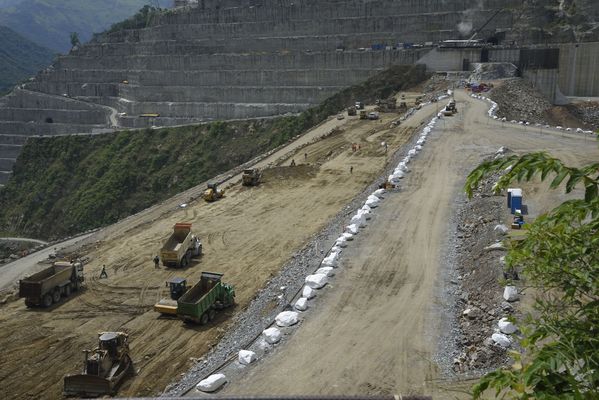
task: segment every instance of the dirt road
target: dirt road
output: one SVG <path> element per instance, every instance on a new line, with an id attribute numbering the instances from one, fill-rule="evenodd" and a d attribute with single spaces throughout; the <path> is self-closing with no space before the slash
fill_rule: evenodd
<path id="1" fill-rule="evenodd" d="M 82 252 L 91 259 L 85 270 L 88 288 L 77 296 L 48 310 L 27 310 L 21 299 L 0 307 L 0 323 L 2 327 L 0 369 L 0 398 L 55 398 L 60 396 L 63 375 L 80 370 L 83 359 L 81 350 L 95 347 L 98 331 L 124 330 L 129 333 L 133 360 L 138 374 L 124 384 L 119 395 L 150 395 L 160 393 L 167 384 L 189 368 L 191 357 L 201 357 L 227 329 L 232 316 L 241 311 L 281 266 L 357 194 L 380 174 L 387 160 L 380 141 L 389 143 L 389 151 L 396 149 L 412 137 L 415 127 L 435 113 L 434 106 L 423 109 L 399 128 L 389 127 L 391 115 L 383 115 L 382 121 L 332 120 L 302 138 L 306 143 L 341 123 L 343 130 L 305 147 L 291 146 L 287 159 L 281 159 L 278 166 L 265 171 L 266 182 L 257 188 L 245 188 L 237 184 L 232 186 L 224 199 L 210 204 L 197 200 L 181 210 L 177 205 L 188 200 L 189 192 L 103 230 L 89 239 Z M 225 273 L 224 280 L 236 285 L 238 307 L 219 314 L 214 324 L 207 327 L 187 327 L 181 321 L 159 318 L 152 310 L 152 305 L 165 295 L 164 282 L 172 276 L 183 276 L 193 283 L 204 270 Z M 176 222 L 193 222 L 193 230 L 203 239 L 204 255 L 185 270 L 155 270 L 151 260 Z M 107 267 L 108 279 L 97 279 L 103 264 Z M 351 143 L 359 143 L 362 148 L 355 153 L 351 150 Z M 295 158 L 297 166 L 288 168 L 289 158 Z"/>
<path id="2" fill-rule="evenodd" d="M 396 394 L 436 394 L 440 399 L 448 397 L 432 359 L 439 335 L 437 322 L 441 317 L 432 310 L 436 299 L 442 251 L 449 228 L 448 219 L 453 197 L 462 187 L 466 173 L 486 155 L 491 154 L 502 145 L 519 152 L 545 150 L 573 165 L 599 159 L 599 149 L 596 143 L 588 143 L 582 138 L 553 134 L 536 134 L 518 127 L 506 126 L 488 121 L 485 113 L 488 105 L 458 92 L 457 97 L 460 114 L 439 123 L 423 151 L 411 165 L 412 171 L 405 180 L 406 187 L 402 192 L 390 195 L 376 211 L 376 216 L 343 254 L 342 265 L 331 285 L 321 291 L 313 308 L 304 314 L 305 320 L 288 342 L 227 385 L 223 391 L 225 395 Z M 537 190 L 526 199 L 538 209 L 556 204 L 562 196 L 556 192 L 548 196 Z"/>

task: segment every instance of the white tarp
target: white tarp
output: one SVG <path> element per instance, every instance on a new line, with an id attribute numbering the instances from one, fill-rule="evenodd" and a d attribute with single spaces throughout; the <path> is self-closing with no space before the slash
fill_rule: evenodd
<path id="1" fill-rule="evenodd" d="M 509 347 L 511 343 L 510 339 L 506 335 L 499 333 L 493 333 L 491 339 L 492 337 L 493 342 L 504 348 L 505 348 Z"/>
<path id="2" fill-rule="evenodd" d="M 517 301 L 519 298 L 518 289 L 514 286 L 506 286 L 504 290 L 503 297 L 506 301 L 510 302 Z"/>
<path id="3" fill-rule="evenodd" d="M 317 274 L 323 274 L 327 276 L 328 277 L 332 276 L 335 274 L 334 269 L 333 267 L 321 267 L 314 273 Z"/>
<path id="4" fill-rule="evenodd" d="M 373 192 L 373 195 L 379 198 L 380 199 L 384 199 L 384 195 L 386 192 L 386 190 L 381 188 L 382 189 L 378 189 Z"/>
<path id="5" fill-rule="evenodd" d="M 506 234 L 509 230 L 506 225 L 501 224 L 499 224 L 494 227 L 494 231 L 496 231 L 503 234 Z"/>
<path id="6" fill-rule="evenodd" d="M 308 308 L 308 304 L 307 303 L 308 299 L 304 297 L 302 297 L 296 301 L 294 308 L 299 311 L 304 311 Z"/>
<path id="7" fill-rule="evenodd" d="M 248 350 L 240 350 L 238 354 L 238 362 L 244 365 L 247 365 L 251 363 L 257 359 L 256 353 L 252 351 Z"/>
<path id="8" fill-rule="evenodd" d="M 316 295 L 316 291 L 310 287 L 305 285 L 302 291 L 302 297 L 309 299 L 311 299 L 315 297 Z"/>
<path id="9" fill-rule="evenodd" d="M 276 324 L 280 327 L 286 327 L 294 325 L 299 321 L 298 314 L 297 312 L 291 311 L 283 311 L 276 316 L 275 320 Z"/>
<path id="10" fill-rule="evenodd" d="M 272 328 L 265 329 L 262 333 L 262 335 L 264 339 L 267 343 L 272 344 L 278 343 L 281 339 L 282 338 L 282 334 L 280 330 L 279 329 L 275 327 L 270 327 Z"/>
<path id="11" fill-rule="evenodd" d="M 224 385 L 227 381 L 225 374 L 217 373 L 219 374 L 214 374 L 199 382 L 196 387 L 199 390 L 205 392 L 213 392 L 217 390 Z"/>
<path id="12" fill-rule="evenodd" d="M 508 319 L 504 317 L 499 320 L 498 325 L 499 328 L 502 333 L 507 334 L 511 334 L 517 331 L 517 327 L 511 322 Z"/>
<path id="13" fill-rule="evenodd" d="M 308 275 L 305 279 L 305 284 L 310 287 L 314 289 L 319 289 L 326 285 L 327 283 L 327 276 L 323 274 L 311 274 L 313 275 Z"/>

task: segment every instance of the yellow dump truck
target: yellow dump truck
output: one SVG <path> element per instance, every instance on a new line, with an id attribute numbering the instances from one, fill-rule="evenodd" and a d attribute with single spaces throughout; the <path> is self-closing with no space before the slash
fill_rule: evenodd
<path id="1" fill-rule="evenodd" d="M 202 245 L 200 239 L 191 233 L 191 228 L 192 224 L 188 223 L 177 223 L 174 227 L 174 231 L 165 243 L 160 252 L 160 257 L 164 266 L 185 268 L 189 263 L 192 258 L 201 255 L 202 251 Z"/>

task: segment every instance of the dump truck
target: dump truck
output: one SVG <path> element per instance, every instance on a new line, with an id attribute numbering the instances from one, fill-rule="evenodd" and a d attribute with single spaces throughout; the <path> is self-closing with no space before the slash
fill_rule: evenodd
<path id="1" fill-rule="evenodd" d="M 261 172 L 257 169 L 253 168 L 255 169 L 246 169 L 243 171 L 242 178 L 242 185 L 245 186 L 257 186 L 260 182 L 262 176 Z"/>
<path id="2" fill-rule="evenodd" d="M 351 106 L 347 108 L 348 117 L 349 116 L 355 116 L 357 115 L 357 111 L 355 106 Z"/>
<path id="3" fill-rule="evenodd" d="M 216 311 L 230 306 L 234 305 L 235 291 L 233 286 L 222 282 L 222 273 L 202 272 L 200 281 L 179 298 L 177 302 L 177 315 L 187 323 L 198 323 L 202 325 L 206 324 L 214 318 Z"/>
<path id="4" fill-rule="evenodd" d="M 133 364 L 129 354 L 128 335 L 123 332 L 100 332 L 98 340 L 99 342 L 98 347 L 93 350 L 84 350 L 85 358 L 82 374 L 68 375 L 64 377 L 64 396 L 90 397 L 97 397 L 105 395 L 115 395 L 119 385 L 127 375 L 133 373 Z"/>
<path id="5" fill-rule="evenodd" d="M 359 113 L 359 119 L 367 119 L 368 115 L 367 116 L 367 111 L 365 110 L 360 110 Z"/>
<path id="6" fill-rule="evenodd" d="M 166 281 L 166 287 L 169 287 L 170 298 L 164 298 L 154 305 L 154 311 L 158 312 L 162 314 L 173 315 L 177 315 L 177 300 L 190 289 L 185 278 L 175 277 Z"/>
<path id="7" fill-rule="evenodd" d="M 202 254 L 202 244 L 199 238 L 195 235 L 191 233 L 191 228 L 192 224 L 188 223 L 177 223 L 174 227 L 171 235 L 160 250 L 160 256 L 163 266 L 179 268 L 184 268 L 188 265 L 192 258 Z"/>
<path id="8" fill-rule="evenodd" d="M 49 267 L 41 271 L 19 281 L 19 298 L 25 298 L 25 303 L 27 307 L 33 307 L 37 306 L 48 307 L 54 303 L 58 303 L 62 297 L 69 297 L 71 294 L 79 289 L 84 281 L 83 270 L 83 266 L 80 262 L 60 261 L 56 261 Z"/>
<path id="9" fill-rule="evenodd" d="M 209 183 L 206 190 L 204 191 L 202 196 L 204 200 L 208 202 L 212 202 L 224 197 L 225 190 L 218 188 L 216 183 Z"/>

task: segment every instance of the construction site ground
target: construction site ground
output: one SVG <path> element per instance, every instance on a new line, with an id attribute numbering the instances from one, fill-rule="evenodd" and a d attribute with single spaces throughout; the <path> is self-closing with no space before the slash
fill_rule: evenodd
<path id="1" fill-rule="evenodd" d="M 103 230 L 87 239 L 83 252 L 91 261 L 86 265 L 87 291 L 48 310 L 27 310 L 22 301 L 12 301 L 0 307 L 0 321 L 4 333 L 0 340 L 0 396 L 7 398 L 59 398 L 64 374 L 79 372 L 83 358 L 81 350 L 95 347 L 97 331 L 124 330 L 130 334 L 131 354 L 138 374 L 124 383 L 119 395 L 156 395 L 217 343 L 230 326 L 233 316 L 241 312 L 292 255 L 302 248 L 333 216 L 382 173 L 387 159 L 381 141 L 389 143 L 389 155 L 409 141 L 417 128 L 437 112 L 437 105 L 433 104 L 423 108 L 397 128 L 388 123 L 398 115 L 382 114 L 381 121 L 331 120 L 290 147 L 261 162 L 272 167 L 265 171 L 265 183 L 256 188 L 243 188 L 237 182 L 230 187 L 224 199 L 210 204 L 195 200 L 182 209 L 177 206 L 202 190 L 201 186 L 171 200 Z M 442 333 L 443 303 L 441 298 L 448 236 L 454 232 L 449 219 L 467 172 L 502 145 L 518 152 L 545 150 L 575 166 L 599 158 L 598 144 L 574 135 L 546 130 L 543 134 L 518 126 L 502 124 L 486 117 L 488 103 L 470 98 L 462 91 L 456 92 L 459 114 L 440 120 L 422 152 L 415 159 L 399 193 L 389 194 L 369 224 L 343 254 L 343 264 L 333 282 L 325 288 L 294 334 L 266 358 L 248 368 L 225 387 L 224 394 L 420 394 L 444 392 L 447 385 L 434 357 Z M 237 289 L 237 307 L 220 314 L 210 326 L 190 327 L 177 320 L 160 318 L 152 310 L 152 305 L 166 294 L 163 282 L 174 276 L 183 276 L 194 282 L 202 271 L 222 272 Z M 151 259 L 176 222 L 191 222 L 204 244 L 204 255 L 185 270 L 154 269 Z M 542 211 L 559 200 L 561 196 L 545 196 L 542 190 L 531 191 L 530 206 Z M 338 126 L 341 130 L 313 143 L 313 139 L 331 131 L 329 124 Z M 107 266 L 108 280 L 97 279 L 103 264 Z M 351 143 L 359 143 L 362 149 L 352 153 Z M 292 158 L 297 166 L 288 166 Z"/>

